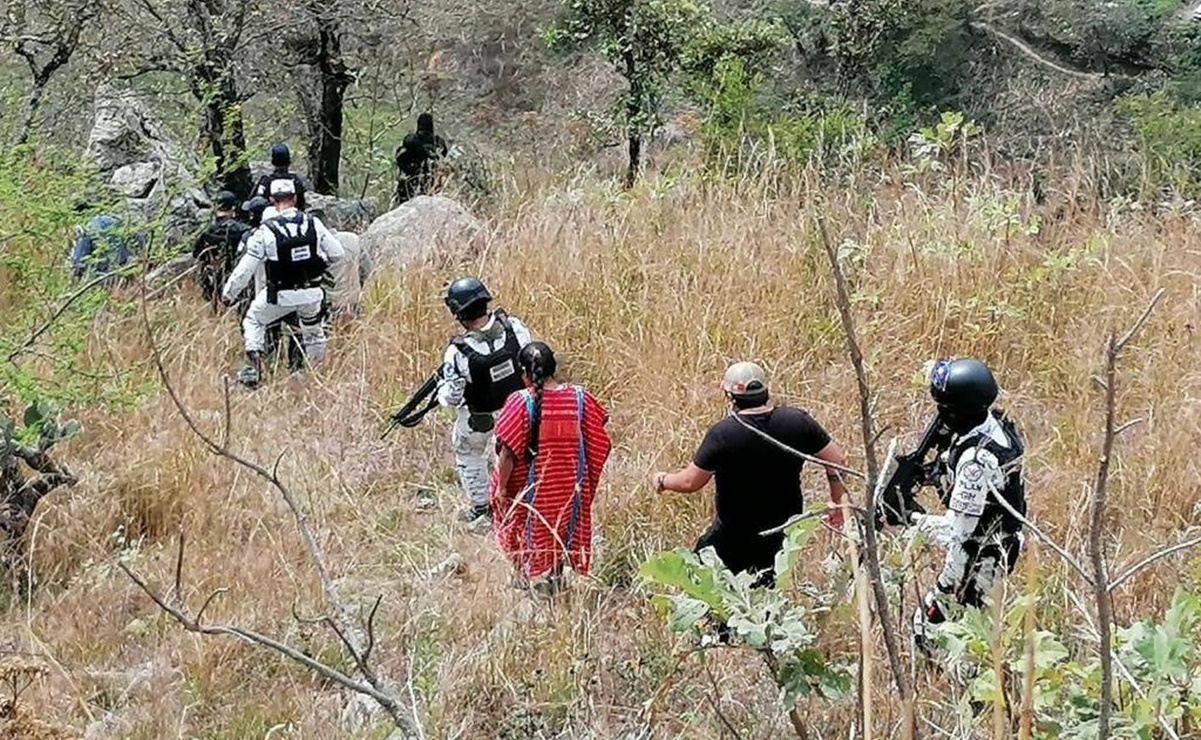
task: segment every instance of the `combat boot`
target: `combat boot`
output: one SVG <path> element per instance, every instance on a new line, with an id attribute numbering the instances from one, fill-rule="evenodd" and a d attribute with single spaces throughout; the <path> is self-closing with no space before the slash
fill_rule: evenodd
<path id="1" fill-rule="evenodd" d="M 246 353 L 247 361 L 247 365 L 240 370 L 237 377 L 238 382 L 249 388 L 256 388 L 260 382 L 262 373 L 262 353 L 257 351 L 251 351 Z"/>

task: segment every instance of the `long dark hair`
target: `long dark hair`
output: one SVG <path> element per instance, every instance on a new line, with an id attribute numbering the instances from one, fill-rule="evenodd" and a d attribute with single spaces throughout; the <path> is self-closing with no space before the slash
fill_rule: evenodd
<path id="1" fill-rule="evenodd" d="M 532 386 L 533 406 L 530 422 L 530 430 L 527 454 L 531 463 L 538 453 L 541 415 L 544 386 L 546 381 L 554 377 L 557 368 L 557 364 L 554 353 L 548 345 L 542 342 L 534 341 L 523 347 L 518 356 L 518 363 L 522 369 L 530 378 Z"/>

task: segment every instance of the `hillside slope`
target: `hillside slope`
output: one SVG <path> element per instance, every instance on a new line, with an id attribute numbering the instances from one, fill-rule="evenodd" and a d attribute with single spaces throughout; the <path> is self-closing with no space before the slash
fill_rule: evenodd
<path id="1" fill-rule="evenodd" d="M 1103 408 L 1094 384 L 1106 332 L 1129 325 L 1158 287 L 1168 295 L 1122 366 L 1119 414 L 1147 420 L 1122 438 L 1111 493 L 1111 551 L 1117 564 L 1130 563 L 1199 521 L 1201 424 L 1201 244 L 1197 212 L 1151 214 L 1087 202 L 1085 188 L 1064 182 L 1040 210 L 986 176 L 911 181 L 892 168 L 860 171 L 837 184 L 808 176 L 719 181 L 668 173 L 624 195 L 585 173 L 506 192 L 491 217 L 495 237 L 477 265 L 377 275 L 361 321 L 335 329 L 328 363 L 301 380 L 277 374 L 260 391 L 231 393 L 233 449 L 278 470 L 303 501 L 345 598 L 366 609 L 382 595 L 377 627 L 381 670 L 410 689 L 427 737 L 506 738 L 559 737 L 721 737 L 726 719 L 746 738 L 780 738 L 792 732 L 759 660 L 746 652 L 718 651 L 709 661 L 716 683 L 694 661 L 677 667 L 676 645 L 634 579 L 638 564 L 657 550 L 691 544 L 707 523 L 710 495 L 659 497 L 647 489 L 650 472 L 685 462 L 707 426 L 724 412 L 715 385 L 727 361 L 752 357 L 769 368 L 777 399 L 808 408 L 862 464 L 855 391 L 813 216 L 828 218 L 851 272 L 860 333 L 886 437 L 919 429 L 930 409 L 918 376 L 931 357 L 970 354 L 988 359 L 1003 385 L 1002 405 L 1020 419 L 1028 441 L 1032 516 L 1073 552 L 1084 552 L 1084 489 L 1095 470 Z M 118 557 L 165 590 L 172 580 L 177 536 L 187 537 L 183 596 L 195 608 L 216 588 L 228 588 L 205 615 L 282 637 L 344 667 L 333 636 L 292 619 L 324 610 L 318 581 L 288 511 L 274 491 L 249 473 L 207 453 L 159 389 L 130 411 L 77 410 L 86 432 L 63 449 L 82 482 L 47 499 L 31 540 L 38 590 L 0 613 L 3 640 L 44 656 L 51 670 L 24 698 L 39 715 L 106 738 L 385 737 L 384 725 L 352 732 L 339 725 L 345 694 L 283 658 L 231 640 L 185 634 L 114 567 Z M 448 422 L 438 415 L 380 442 L 380 418 L 430 371 L 454 326 L 439 302 L 444 281 L 463 270 L 481 273 L 502 304 L 557 349 L 568 378 L 586 383 L 611 411 L 615 448 L 597 504 L 603 544 L 594 578 L 556 602 L 536 602 L 508 587 L 509 572 L 488 538 L 468 533 L 453 517 L 459 500 L 446 442 Z M 220 433 L 223 379 L 239 362 L 239 336 L 231 317 L 210 315 L 190 288 L 149 307 L 170 380 L 203 429 Z M 1025 556 L 1012 589 L 1045 589 L 1039 624 L 1074 640 L 1066 568 L 1043 547 Z M 140 315 L 107 317 L 92 334 L 94 361 L 155 383 Z M 1185 555 L 1162 562 L 1122 591 L 1117 617 L 1122 622 L 1163 610 L 1175 586 L 1195 587 L 1198 562 Z M 811 545 L 800 577 L 844 598 L 848 566 L 821 567 L 835 543 L 827 533 Z M 834 657 L 853 661 L 853 610 L 845 602 L 824 618 L 822 646 Z M 804 705 L 812 731 L 845 734 L 855 710 L 851 700 Z M 921 714 L 950 724 L 953 698 L 945 681 L 923 676 Z M 464 557 L 466 572 L 442 576 L 434 568 L 453 552 Z M 938 553 L 928 552 L 909 576 L 929 584 Z M 809 471 L 810 504 L 820 504 L 825 482 Z M 438 500 L 432 512 L 417 511 L 416 498 L 431 489 Z M 891 692 L 881 671 L 874 689 L 885 707 Z M 994 216 L 1004 203 L 1018 203 L 1002 226 Z"/>

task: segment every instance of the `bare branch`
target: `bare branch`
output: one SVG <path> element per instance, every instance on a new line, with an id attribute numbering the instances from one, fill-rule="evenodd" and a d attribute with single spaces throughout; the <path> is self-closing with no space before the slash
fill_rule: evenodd
<path id="1" fill-rule="evenodd" d="M 819 231 L 831 268 L 834 279 L 836 292 L 836 305 L 843 328 L 849 357 L 855 373 L 859 395 L 861 423 L 869 481 L 875 481 L 878 476 L 879 469 L 875 446 L 876 436 L 872 411 L 872 398 L 866 375 L 863 356 L 857 340 L 846 277 L 839 261 L 837 251 L 830 238 L 824 217 L 819 215 L 816 219 Z"/>
<path id="2" fill-rule="evenodd" d="M 1156 562 L 1174 554 L 1201 544 L 1201 537 L 1196 537 L 1164 548 L 1145 558 L 1124 571 L 1118 576 L 1110 581 L 1107 588 L 1111 593 L 1143 570 Z"/>
<path id="3" fill-rule="evenodd" d="M 198 610 L 194 619 L 197 624 L 199 624 L 205 612 L 212 602 L 218 597 L 228 592 L 230 589 L 222 587 L 215 590 L 209 595 L 203 603 L 200 609 Z"/>
<path id="4" fill-rule="evenodd" d="M 1117 365 L 1120 353 L 1144 326 L 1166 291 L 1159 289 L 1130 329 L 1119 339 L 1109 336 L 1106 347 L 1105 382 L 1105 412 L 1104 435 L 1091 504 L 1089 535 L 1089 548 L 1093 571 L 1093 587 L 1097 618 L 1099 660 L 1101 669 L 1100 704 L 1098 716 L 1098 740 L 1108 740 L 1113 703 L 1112 608 L 1112 589 L 1109 582 L 1104 543 L 1104 522 L 1106 510 L 1108 479 L 1115 441 L 1120 430 L 1116 428 L 1116 399 Z"/>
<path id="5" fill-rule="evenodd" d="M 183 559 L 185 548 L 185 534 L 181 530 L 179 538 L 179 545 L 177 551 L 173 597 L 175 604 L 180 605 L 184 603 L 182 592 L 183 564 Z M 200 619 L 198 615 L 197 621 Z M 202 607 L 201 612 L 204 612 Z"/>
<path id="6" fill-rule="evenodd" d="M 1142 329 L 1152 313 L 1162 299 L 1165 294 L 1165 289 L 1161 288 L 1154 295 L 1151 300 L 1135 323 L 1117 343 L 1114 349 L 1117 353 L 1123 351 L 1125 347 Z"/>
<path id="7" fill-rule="evenodd" d="M 15 362 L 18 357 L 35 344 L 40 337 L 51 328 L 73 303 L 93 288 L 118 276 L 132 274 L 133 261 L 119 270 L 95 276 L 65 298 L 59 306 L 44 323 L 38 326 L 20 345 L 10 352 L 7 359 L 10 363 Z"/>
<path id="8" fill-rule="evenodd" d="M 912 738 L 916 732 L 912 690 L 903 665 L 898 637 L 892 621 L 879 558 L 878 540 L 875 522 L 877 502 L 882 492 L 878 461 L 875 450 L 876 438 L 872 396 L 857 337 L 846 278 L 823 217 L 818 215 L 816 219 L 822 242 L 830 265 L 836 288 L 835 300 L 842 324 L 849 356 L 856 375 L 860 407 L 861 427 L 865 458 L 868 467 L 866 513 L 864 521 L 860 522 L 863 544 L 861 552 L 867 566 L 873 598 L 883 633 L 890 669 L 900 697 L 904 716 L 902 731 L 904 738 Z M 894 439 L 890 455 L 896 447 Z M 869 691 L 870 687 L 865 686 L 862 690 Z"/>
<path id="9" fill-rule="evenodd" d="M 354 679 L 313 659 L 299 651 L 265 636 L 232 625 L 206 626 L 199 625 L 199 617 L 212 601 L 226 589 L 220 589 L 209 596 L 196 618 L 189 618 L 181 605 L 176 608 L 169 607 L 122 563 L 122 569 L 163 608 L 187 629 L 198 633 L 231 635 L 280 652 L 332 681 L 375 700 L 389 715 L 398 727 L 410 733 L 412 728 L 395 695 L 378 677 L 365 658 L 374 647 L 374 617 L 379 604 L 378 599 L 370 615 L 368 629 L 369 648 L 364 648 L 363 638 L 349 619 L 347 610 L 341 600 L 325 562 L 324 556 L 310 528 L 302 509 L 289 488 L 277 475 L 282 452 L 271 472 L 231 451 L 228 446 L 229 418 L 224 423 L 226 443 L 219 444 L 199 427 L 180 398 L 166 371 L 161 352 L 156 342 L 147 307 L 145 279 L 143 280 L 141 307 L 143 321 L 149 343 L 151 356 L 167 394 L 186 425 L 211 452 L 251 471 L 271 484 L 280 494 L 291 511 L 304 544 L 317 570 L 331 613 L 324 621 L 339 638 L 354 660 L 366 683 Z M 224 408 L 229 416 L 228 384 Z M 183 541 L 181 537 L 181 559 Z"/>
<path id="10" fill-rule="evenodd" d="M 863 473 L 847 467 L 833 463 L 797 450 L 778 440 L 747 422 L 736 413 L 731 416 L 749 430 L 780 449 L 808 462 L 867 481 L 867 476 Z"/>
<path id="11" fill-rule="evenodd" d="M 1094 583 L 1094 579 L 1079 561 L 1040 529 L 1030 520 L 1018 512 L 1012 506 L 1004 497 L 994 490 L 989 490 L 994 499 L 1009 515 L 1013 517 L 1029 530 L 1042 542 L 1049 547 L 1069 565 L 1090 585 Z"/>
<path id="12" fill-rule="evenodd" d="M 230 625 L 202 625 L 180 608 L 171 606 L 148 586 L 146 582 L 123 562 L 118 562 L 118 566 L 158 607 L 176 620 L 186 631 L 207 635 L 219 635 L 236 637 L 246 642 L 273 650 L 301 664 L 325 678 L 347 689 L 371 697 L 392 716 L 398 727 L 409 729 L 408 720 L 401 715 L 400 708 L 395 700 L 372 686 L 357 680 L 312 658 L 300 651 L 265 635 L 246 629 Z M 211 595 L 206 604 L 213 599 Z"/>
<path id="13" fill-rule="evenodd" d="M 1144 418 L 1139 417 L 1131 420 L 1123 424 L 1114 430 L 1114 435 L 1115 437 L 1119 436 L 1126 431 L 1144 422 Z"/>

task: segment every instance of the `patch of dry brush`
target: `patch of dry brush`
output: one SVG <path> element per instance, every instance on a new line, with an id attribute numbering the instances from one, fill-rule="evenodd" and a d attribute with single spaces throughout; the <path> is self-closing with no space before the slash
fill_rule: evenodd
<path id="1" fill-rule="evenodd" d="M 652 722 L 655 737 L 719 737 L 721 722 L 700 697 L 713 689 L 699 672 L 672 676 L 674 649 L 657 615 L 629 582 L 638 563 L 654 551 L 692 542 L 707 522 L 708 497 L 656 498 L 644 485 L 650 471 L 683 462 L 723 407 L 715 385 L 726 362 L 752 357 L 769 368 L 778 400 L 805 406 L 853 451 L 858 435 L 857 397 L 813 215 L 824 214 L 846 263 L 862 351 L 878 397 L 877 424 L 892 433 L 919 428 L 930 408 L 918 377 L 925 359 L 968 353 L 990 361 L 1028 438 L 1031 511 L 1042 528 L 1074 552 L 1085 552 L 1087 482 L 1095 469 L 1102 409 L 1094 383 L 1108 332 L 1126 325 L 1159 287 L 1167 294 L 1126 362 L 1118 405 L 1123 416 L 1148 419 L 1124 437 L 1110 479 L 1111 561 L 1116 573 L 1197 520 L 1201 415 L 1201 243 L 1196 215 L 1118 211 L 1088 198 L 1089 184 L 1070 184 L 1037 209 L 1023 200 L 1014 217 L 1040 229 L 998 229 L 986 206 L 1015 192 L 988 176 L 907 184 L 900 172 L 888 169 L 830 183 L 807 177 L 718 182 L 662 176 L 625 195 L 585 174 L 514 186 L 492 215 L 495 235 L 478 267 L 501 304 L 562 353 L 561 365 L 611 408 L 615 450 L 597 506 L 604 542 L 596 581 L 552 606 L 535 606 L 507 586 L 508 572 L 488 540 L 471 536 L 451 520 L 458 499 L 447 449 L 445 417 L 378 442 L 381 413 L 430 371 L 454 326 L 440 304 L 441 289 L 454 270 L 383 274 L 370 289 L 362 322 L 337 330 L 328 364 L 303 384 L 276 376 L 263 390 L 235 396 L 232 438 L 239 453 L 268 464 L 287 447 L 279 472 L 303 500 L 346 600 L 367 605 L 383 594 L 377 625 L 382 672 L 412 679 L 421 718 L 430 737 L 614 737 Z M 151 395 L 134 411 L 79 410 L 86 433 L 62 452 L 81 481 L 70 494 L 50 498 L 31 538 L 33 568 L 41 586 L 29 606 L 0 615 L 0 633 L 46 646 L 61 667 L 29 693 L 44 715 L 79 727 L 106 716 L 122 737 L 261 736 L 275 727 L 300 738 L 340 737 L 341 694 L 295 665 L 236 642 L 201 638 L 175 629 L 111 564 L 120 546 L 149 579 L 171 583 L 173 533 L 188 532 L 190 600 L 229 586 L 209 617 L 276 634 L 336 663 L 338 646 L 291 619 L 321 603 L 320 585 L 284 507 L 262 482 L 206 454 L 163 397 Z M 164 357 L 178 392 L 203 426 L 218 434 L 223 405 L 220 375 L 237 363 L 239 340 L 232 319 L 214 319 L 187 293 L 160 306 L 157 323 L 174 326 Z M 722 680 L 722 712 L 748 737 L 776 737 L 791 731 L 758 664 L 736 655 L 716 656 L 709 665 Z M 1198 563 L 1177 557 L 1142 572 L 1113 606 L 1119 623 L 1164 607 L 1177 583 L 1194 584 Z M 96 359 L 146 370 L 146 342 L 133 318 L 97 333 Z M 831 650 L 850 650 L 857 637 L 850 600 L 830 616 L 824 641 Z M 841 731 L 855 713 L 851 703 L 805 707 L 813 728 Z M 1056 556 L 1041 548 L 1019 569 L 1016 588 L 1034 566 L 1044 582 L 1064 573 Z M 821 539 L 802 577 L 842 585 L 818 566 L 833 543 Z M 466 573 L 449 579 L 430 572 L 451 550 L 465 555 Z M 926 708 L 948 700 L 945 687 L 922 678 L 915 690 Z M 418 486 L 434 490 L 440 506 L 429 514 L 413 507 Z M 1062 628 L 1069 605 L 1050 599 L 1042 616 Z M 879 672 L 878 706 L 888 706 L 888 676 Z M 915 576 L 929 584 L 936 556 L 929 555 Z"/>

